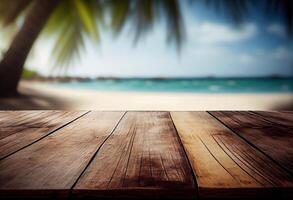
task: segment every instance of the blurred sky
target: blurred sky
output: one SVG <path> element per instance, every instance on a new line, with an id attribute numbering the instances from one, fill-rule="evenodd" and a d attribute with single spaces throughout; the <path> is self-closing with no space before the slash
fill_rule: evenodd
<path id="1" fill-rule="evenodd" d="M 246 76 L 268 76 L 272 75 L 293 76 L 293 39 L 287 39 L 285 27 L 281 20 L 277 18 L 269 17 L 264 18 L 259 12 L 261 4 L 257 5 L 250 13 L 245 22 L 241 25 L 236 25 L 222 14 L 221 15 L 201 4 L 196 4 L 193 9 L 187 9 L 186 5 L 183 6 L 184 17 L 187 36 L 187 40 L 180 53 L 171 45 L 166 45 L 165 28 L 162 23 L 158 23 L 149 34 L 134 45 L 131 29 L 126 28 L 118 38 L 114 38 L 110 32 L 106 30 L 102 30 L 102 38 L 100 46 L 87 40 L 86 49 L 82 55 L 81 60 L 72 62 L 67 72 L 61 72 L 57 70 L 51 72 L 51 68 L 54 63 L 50 58 L 51 39 L 41 39 L 37 44 L 27 65 L 32 69 L 36 69 L 44 75 L 55 74 L 95 77 L 100 76 L 123 77 L 200 77 L 213 76 L 217 77 Z"/>

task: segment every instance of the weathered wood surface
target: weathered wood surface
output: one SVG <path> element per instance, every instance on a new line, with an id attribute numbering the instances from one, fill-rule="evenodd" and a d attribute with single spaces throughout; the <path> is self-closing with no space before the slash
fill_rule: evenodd
<path id="1" fill-rule="evenodd" d="M 277 197 L 290 195 L 293 190 L 281 191 L 273 188 L 293 188 L 293 177 L 272 161 L 266 156 L 251 146 L 206 112 L 170 112 L 173 120 L 194 170 L 196 176 L 199 189 L 199 196 L 203 198 L 216 198 L 218 195 L 224 198 L 239 197 L 243 198 L 254 197 L 272 197 L 273 194 Z"/>
<path id="2" fill-rule="evenodd" d="M 81 118 L 32 145 L 4 159 L 0 163 L 0 195 L 7 196 L 11 195 L 21 197 L 28 195 L 33 196 L 40 196 L 44 193 L 53 197 L 68 196 L 70 190 L 97 150 L 111 133 L 123 114 L 123 112 L 91 112 Z"/>
<path id="3" fill-rule="evenodd" d="M 38 111 L 27 112 L 21 113 L 17 115 L 18 112 L 0 112 L 0 160 L 7 156 L 13 153 L 38 140 L 79 117 L 86 112 L 79 111 L 73 112 L 75 111 L 48 111 L 44 112 Z"/>
<path id="4" fill-rule="evenodd" d="M 113 133 L 101 148 L 95 158 L 77 183 L 73 190 L 74 194 L 91 195 L 115 195 L 124 196 L 159 197 L 178 197 L 182 198 L 186 197 L 195 198 L 195 186 L 191 169 L 186 158 L 182 147 L 180 144 L 179 139 L 168 112 L 128 112 Z"/>
<path id="5" fill-rule="evenodd" d="M 273 119 L 273 115 L 268 113 L 266 115 L 272 116 L 266 119 L 260 117 L 254 113 L 241 111 L 242 112 L 230 111 L 225 112 L 211 112 L 211 114 L 218 118 L 224 124 L 248 142 L 270 157 L 289 172 L 293 173 L 293 126 L 281 125 L 280 121 L 285 120 L 281 113 L 278 119 L 283 119 L 281 120 Z M 289 120 L 286 120 L 286 123 L 289 123 Z"/>
<path id="6" fill-rule="evenodd" d="M 21 197 L 25 198 L 38 197 L 62 197 L 71 199 L 77 197 L 144 197 L 174 198 L 211 199 L 241 198 L 246 199 L 254 198 L 277 199 L 293 199 L 293 112 L 265 112 L 261 111 L 247 112 L 118 112 L 71 111 L 0 111 L 0 198 L 11 197 Z"/>
<path id="7" fill-rule="evenodd" d="M 255 111 L 254 113 L 263 118 L 271 122 L 272 123 L 277 124 L 275 125 L 287 126 L 292 128 L 293 124 L 293 112 L 275 112 L 259 111 Z"/>

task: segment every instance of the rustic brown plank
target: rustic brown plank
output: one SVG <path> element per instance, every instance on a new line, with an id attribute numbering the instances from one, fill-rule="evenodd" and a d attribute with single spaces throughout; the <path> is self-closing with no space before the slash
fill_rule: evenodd
<path id="1" fill-rule="evenodd" d="M 63 126 L 85 113 L 85 111 L 49 111 L 45 112 L 35 111 L 27 111 L 28 114 L 24 118 L 22 115 L 18 118 L 18 112 L 13 112 L 13 118 L 8 122 L 4 124 L 0 128 L 0 136 L 2 136 L 0 140 L 0 160 L 7 156 L 30 144 L 47 135 L 53 131 Z M 16 120 L 20 118 L 22 120 Z M 6 125 L 11 124 L 8 126 Z M 6 117 L 9 118 L 9 116 Z"/>
<path id="2" fill-rule="evenodd" d="M 51 110 L 49 111 L 0 111 L 0 139 L 2 139 L 13 134 L 18 132 L 24 129 L 31 128 L 38 128 L 46 126 L 55 116 L 55 114 L 60 114 L 62 115 L 66 112 L 64 111 Z M 80 113 L 84 113 L 85 112 L 79 111 Z"/>
<path id="3" fill-rule="evenodd" d="M 27 115 L 29 115 L 33 113 L 39 112 L 43 112 L 45 110 L 37 110 L 39 111 L 31 110 L 6 110 L 8 111 L 4 110 L 0 110 L 0 122 L 5 121 L 8 117 L 12 117 L 12 118 L 16 116 L 19 118 L 19 117 L 23 117 Z"/>
<path id="4" fill-rule="evenodd" d="M 17 132 L 19 130 L 17 129 L 22 129 L 21 125 L 25 125 L 27 123 L 33 122 L 34 120 L 34 118 L 42 117 L 46 114 L 44 112 L 40 111 L 1 111 L 0 114 L 0 139 L 2 139 L 8 136 Z M 51 111 L 49 111 L 50 114 L 54 113 Z"/>
<path id="5" fill-rule="evenodd" d="M 54 197 L 66 196 L 77 179 L 99 147 L 110 134 L 123 115 L 123 112 L 90 112 L 77 120 L 34 144 L 0 161 L 0 196 L 8 196 L 35 197 L 43 195 Z"/>
<path id="6" fill-rule="evenodd" d="M 24 111 L 0 111 L 0 127 L 12 127 L 20 125 L 26 125 L 26 123 L 33 123 L 32 120 L 33 119 L 40 117 L 45 117 L 57 112 L 61 112 L 63 111 L 55 110 L 28 110 Z"/>
<path id="7" fill-rule="evenodd" d="M 180 137 L 185 148 L 197 179 L 199 190 L 199 198 L 248 198 L 271 197 L 288 197 L 292 194 L 293 180 L 292 176 L 256 149 L 252 147 L 245 141 L 231 131 L 209 114 L 205 112 L 171 112 L 171 115 Z M 284 188 L 284 190 L 280 190 L 277 188 Z"/>
<path id="8" fill-rule="evenodd" d="M 226 111 L 224 112 L 212 112 L 211 114 L 218 118 L 221 121 L 228 127 L 256 147 L 272 158 L 284 168 L 293 174 L 293 150 L 292 146 L 293 142 L 293 127 L 285 126 L 281 126 L 277 124 L 264 119 L 258 116 L 253 113 L 241 111 L 242 112 L 230 111 Z"/>
<path id="9" fill-rule="evenodd" d="M 196 192 L 191 169 L 185 156 L 184 151 L 180 143 L 179 139 L 168 112 L 128 112 L 113 133 L 102 147 L 76 185 L 73 190 L 73 194 L 80 197 L 99 197 L 103 196 L 134 197 L 162 197 L 196 198 L 195 193 Z"/>
<path id="10" fill-rule="evenodd" d="M 26 117 L 28 117 L 28 116 L 33 114 L 37 112 L 31 111 L 0 111 L 0 127 L 4 126 L 12 120 L 16 121 L 21 120 Z"/>
<path id="11" fill-rule="evenodd" d="M 290 112 L 285 112 L 267 111 L 254 111 L 253 113 L 257 114 L 260 118 L 261 117 L 266 120 L 279 126 L 290 127 L 292 128 L 293 124 L 293 112 L 289 113 Z"/>

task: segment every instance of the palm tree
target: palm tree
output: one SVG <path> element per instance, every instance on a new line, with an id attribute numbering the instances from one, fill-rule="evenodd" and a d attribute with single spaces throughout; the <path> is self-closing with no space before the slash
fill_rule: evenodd
<path id="1" fill-rule="evenodd" d="M 72 49 L 76 50 L 81 41 L 77 37 L 81 38 L 83 34 L 89 35 L 93 38 L 98 38 L 98 33 L 96 27 L 95 18 L 93 15 L 98 4 L 98 1 L 88 1 L 76 0 L 72 1 L 50 0 L 23 0 L 17 1 L 1 0 L 0 8 L 1 18 L 4 24 L 7 25 L 14 23 L 22 14 L 24 17 L 24 22 L 12 41 L 0 64 L 0 91 L 2 96 L 11 95 L 15 95 L 17 92 L 17 86 L 20 79 L 24 64 L 29 53 L 33 45 L 40 33 L 45 27 L 47 24 L 48 33 L 59 32 L 59 37 L 57 41 L 62 41 L 57 47 L 57 49 L 64 58 L 71 53 L 74 54 L 74 52 L 62 52 L 60 45 L 67 45 L 68 51 Z M 69 36 L 72 42 L 68 43 Z M 95 3 L 95 6 L 90 5 Z"/>
<path id="2" fill-rule="evenodd" d="M 109 10 L 111 14 L 111 27 L 117 35 L 128 22 L 133 26 L 134 34 L 136 40 L 153 27 L 155 22 L 162 18 L 166 21 L 167 37 L 168 41 L 175 42 L 179 50 L 184 38 L 184 30 L 180 7 L 181 0 L 20 0 L 16 1 L 8 0 L 0 0 L 0 21 L 7 26 L 14 23 L 19 19 L 23 19 L 22 25 L 12 41 L 10 46 L 4 55 L 0 65 L 0 96 L 14 95 L 17 94 L 17 86 L 20 79 L 24 64 L 31 49 L 36 40 L 42 31 L 47 34 L 57 36 L 55 47 L 53 54 L 58 65 L 64 65 L 73 58 L 79 55 L 84 43 L 84 38 L 87 37 L 99 43 L 99 24 L 103 23 L 103 12 Z M 251 5 L 255 1 L 247 0 L 203 0 L 206 4 L 224 11 L 233 17 L 234 21 L 241 21 L 250 2 Z M 267 0 L 266 4 L 270 13 L 280 14 L 285 17 L 288 27 L 288 32 L 292 32 L 292 14 L 293 4 L 291 0 Z M 197 0 L 188 0 L 191 4 Z"/>
<path id="3" fill-rule="evenodd" d="M 99 43 L 99 33 L 97 20 L 103 17 L 103 10 L 110 10 L 113 15 L 111 24 L 117 33 L 121 30 L 127 18 L 132 18 L 135 23 L 137 32 L 136 37 L 141 36 L 144 31 L 151 28 L 156 17 L 154 9 L 162 9 L 168 22 L 169 38 L 176 40 L 177 45 L 181 43 L 182 35 L 181 19 L 179 5 L 177 0 L 160 1 L 150 0 L 133 1 L 131 0 L 112 0 L 108 1 L 98 0 L 21 0 L 17 1 L 5 0 L 0 0 L 0 18 L 5 26 L 14 23 L 21 15 L 24 19 L 23 24 L 12 41 L 0 64 L 0 96 L 14 95 L 17 94 L 17 86 L 22 74 L 24 64 L 29 53 L 34 43 L 42 31 L 48 34 L 57 36 L 55 47 L 53 53 L 58 64 L 65 64 L 73 58 L 79 55 L 80 51 L 84 44 L 84 38 L 88 37 Z"/>

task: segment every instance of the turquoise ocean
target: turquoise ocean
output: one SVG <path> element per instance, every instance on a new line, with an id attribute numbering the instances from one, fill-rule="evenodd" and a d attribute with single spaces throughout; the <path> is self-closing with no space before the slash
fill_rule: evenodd
<path id="1" fill-rule="evenodd" d="M 293 78 L 280 79 L 266 78 L 255 79 L 249 78 L 223 78 L 219 79 L 215 78 L 188 78 L 166 79 L 140 79 L 131 78 L 127 79 L 105 79 L 91 80 L 75 82 L 53 83 L 55 86 L 69 88 L 84 89 L 88 89 L 100 91 L 125 91 L 148 92 L 180 92 L 203 93 L 293 93 Z"/>

